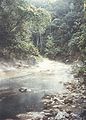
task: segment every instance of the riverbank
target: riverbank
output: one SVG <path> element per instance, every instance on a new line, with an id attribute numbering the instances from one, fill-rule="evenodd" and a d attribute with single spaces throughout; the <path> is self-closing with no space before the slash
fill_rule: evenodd
<path id="1" fill-rule="evenodd" d="M 9 78 L 16 77 L 24 75 L 27 75 L 28 74 L 28 70 L 30 69 L 37 64 L 38 60 L 37 62 L 36 58 L 32 57 L 28 60 L 16 60 L 18 59 L 12 60 L 6 60 L 2 58 L 0 58 L 0 79 L 5 79 Z M 40 58 L 39 62 L 41 60 Z"/>
<path id="2" fill-rule="evenodd" d="M 43 74 L 41 75 L 46 74 L 51 75 L 58 74 L 57 70 L 58 71 L 60 70 L 61 73 L 59 74 L 62 74 L 61 69 L 63 72 L 66 68 L 68 73 L 69 72 L 72 71 L 71 66 L 72 65 L 66 65 L 65 63 L 54 61 L 52 59 L 52 61 L 46 58 L 43 58 L 38 61 L 32 60 L 34 61 L 29 61 L 29 62 L 24 60 L 23 62 L 23 60 L 19 60 L 11 61 L 12 60 L 7 61 L 3 59 L 0 59 L 0 79 L 4 79 L 16 77 L 22 76 L 30 74 L 35 74 L 39 75 L 37 74 Z M 60 75 L 59 76 L 60 78 Z"/>

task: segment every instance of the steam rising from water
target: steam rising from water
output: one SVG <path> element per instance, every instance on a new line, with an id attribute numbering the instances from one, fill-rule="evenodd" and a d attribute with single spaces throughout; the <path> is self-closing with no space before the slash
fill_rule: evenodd
<path id="1" fill-rule="evenodd" d="M 33 67 L 28 70 L 28 75 L 26 76 L 18 77 L 6 80 L 1 80 L 0 83 L 0 120 L 9 118 L 10 117 L 12 118 L 21 113 L 24 113 L 30 111 L 41 111 L 42 106 L 41 99 L 45 94 L 54 94 L 58 92 L 59 94 L 66 91 L 63 85 L 64 82 L 73 80 L 73 77 L 70 72 L 71 70 L 71 66 L 63 63 L 53 61 L 47 60 L 49 59 L 44 59 L 43 62 L 37 63 L 39 64 Z M 25 87 L 28 89 L 26 93 L 23 93 L 19 92 L 19 88 L 22 88 L 20 87 Z M 5 89 L 6 88 L 8 89 Z"/>

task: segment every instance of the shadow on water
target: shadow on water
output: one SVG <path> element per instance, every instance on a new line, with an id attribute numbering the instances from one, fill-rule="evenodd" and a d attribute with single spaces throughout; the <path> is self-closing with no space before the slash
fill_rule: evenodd
<path id="1" fill-rule="evenodd" d="M 16 118 L 17 113 L 18 114 L 27 112 L 32 111 L 40 111 L 42 106 L 42 105 L 39 100 L 41 99 L 39 97 L 36 93 L 35 95 L 31 94 L 25 94 L 21 93 L 23 94 L 19 94 L 15 95 L 17 94 L 12 95 L 12 94 L 7 96 L 4 98 L 2 98 L 2 101 L 0 103 L 0 120 L 3 120 L 9 118 Z"/>
<path id="2" fill-rule="evenodd" d="M 19 89 L 22 85 L 20 79 L 16 78 L 16 81 L 13 77 L 13 79 L 5 80 L 0 82 L 1 83 L 0 86 L 0 120 L 4 120 L 8 118 L 11 118 L 16 120 L 19 119 L 15 116 L 21 113 L 25 113 L 31 111 L 41 111 L 42 105 L 41 101 L 41 97 L 42 97 L 40 93 L 34 93 L 34 91 L 23 93 L 19 92 Z"/>
<path id="3" fill-rule="evenodd" d="M 36 76 L 28 75 L 30 76 L 25 76 L 14 78 L 13 78 L 6 80 L 1 80 L 0 83 L 1 83 L 0 86 L 0 120 L 4 120 L 10 118 L 17 120 L 19 119 L 15 116 L 21 113 L 24 113 L 33 111 L 38 112 L 42 110 L 42 106 L 41 99 L 46 93 L 50 92 L 50 93 L 58 91 L 57 88 L 59 88 L 57 84 L 53 81 L 52 82 L 52 77 L 50 78 L 44 79 L 47 77 Z M 24 93 L 19 92 L 19 88 L 21 87 L 25 87 L 30 90 Z M 61 86 L 60 84 L 60 88 L 61 90 Z"/>
<path id="4" fill-rule="evenodd" d="M 14 91 L 10 89 L 11 92 L 4 91 L 0 96 L 1 99 L 0 104 L 0 120 L 4 120 L 8 118 L 16 118 L 17 120 L 16 115 L 18 114 L 27 112 L 32 111 L 41 111 L 42 105 L 40 101 L 41 97 L 41 96 L 35 93 L 36 94 L 32 93 L 27 93 L 29 92 L 25 93 L 21 93 L 15 92 Z"/>

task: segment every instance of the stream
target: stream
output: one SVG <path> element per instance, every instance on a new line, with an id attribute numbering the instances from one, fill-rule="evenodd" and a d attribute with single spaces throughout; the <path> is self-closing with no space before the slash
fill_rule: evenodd
<path id="1" fill-rule="evenodd" d="M 14 70 L 14 71 L 9 70 L 11 71 L 5 73 L 5 77 L 1 78 L 0 79 L 0 120 L 6 120 L 10 118 L 17 120 L 16 115 L 20 114 L 21 113 L 32 112 L 30 111 L 36 112 L 40 112 L 42 109 L 42 104 L 41 100 L 44 95 L 49 94 L 53 94 L 57 93 L 57 92 L 61 94 L 62 93 L 67 91 L 63 84 L 67 82 L 71 82 L 74 79 L 72 74 L 71 73 L 71 65 L 62 63 L 61 62 L 51 61 L 47 59 L 45 59 L 41 62 L 40 62 L 36 65 L 28 69 L 27 70 L 26 72 L 22 73 L 22 72 Z M 19 89 L 23 87 L 27 89 L 27 91 L 25 92 L 20 92 Z M 15 78 L 14 76 L 13 74 L 15 74 Z M 7 79 L 6 77 L 7 75 Z M 20 74 L 21 73 L 21 76 Z M 25 73 L 27 74 L 24 74 Z M 18 75 L 19 74 L 19 77 Z"/>

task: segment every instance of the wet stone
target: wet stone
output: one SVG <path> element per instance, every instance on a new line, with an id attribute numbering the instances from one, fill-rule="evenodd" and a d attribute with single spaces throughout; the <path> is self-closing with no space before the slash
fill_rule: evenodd
<path id="1" fill-rule="evenodd" d="M 48 117 L 52 117 L 53 116 L 52 113 L 44 113 L 44 115 Z"/>
<path id="2" fill-rule="evenodd" d="M 40 117 L 36 117 L 35 120 L 41 120 L 41 118 Z"/>
<path id="3" fill-rule="evenodd" d="M 73 112 L 69 109 L 66 109 L 66 111 L 69 115 L 70 114 Z"/>
<path id="4" fill-rule="evenodd" d="M 55 120 L 55 118 L 51 117 L 49 118 L 47 119 L 49 120 Z"/>
<path id="5" fill-rule="evenodd" d="M 59 105 L 58 105 L 51 106 L 55 109 L 56 108 L 59 108 Z"/>
<path id="6" fill-rule="evenodd" d="M 73 100 L 71 99 L 65 99 L 64 102 L 66 104 L 72 104 L 73 102 Z"/>
<path id="7" fill-rule="evenodd" d="M 43 120 L 48 120 L 48 116 L 43 116 Z"/>
<path id="8" fill-rule="evenodd" d="M 19 87 L 19 92 L 20 92 L 22 93 L 27 92 L 27 88 L 25 87 L 21 87 L 20 89 Z"/>
<path id="9" fill-rule="evenodd" d="M 45 99 L 51 99 L 51 96 L 50 95 L 46 95 L 42 98 Z"/>
<path id="10" fill-rule="evenodd" d="M 65 111 L 61 112 L 59 111 L 55 118 L 55 120 L 61 120 L 69 117 L 69 113 L 68 115 Z"/>

